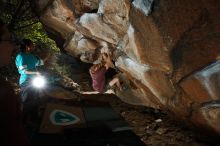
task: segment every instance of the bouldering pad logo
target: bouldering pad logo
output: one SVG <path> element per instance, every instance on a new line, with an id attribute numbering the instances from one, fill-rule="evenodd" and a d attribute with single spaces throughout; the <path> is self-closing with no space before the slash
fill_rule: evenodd
<path id="1" fill-rule="evenodd" d="M 50 120 L 52 123 L 52 124 L 56 125 L 65 126 L 69 125 L 74 124 L 80 121 L 80 119 L 75 115 L 71 113 L 61 110 L 53 110 L 50 115 Z"/>

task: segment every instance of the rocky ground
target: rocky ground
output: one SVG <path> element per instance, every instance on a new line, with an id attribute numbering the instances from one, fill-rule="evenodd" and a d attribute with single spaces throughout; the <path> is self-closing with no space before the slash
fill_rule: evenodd
<path id="1" fill-rule="evenodd" d="M 161 111 L 154 109 L 145 107 L 129 105 L 121 101 L 119 98 L 112 94 L 95 94 L 89 95 L 87 94 L 86 96 L 92 96 L 99 99 L 103 101 L 109 102 L 115 111 L 119 113 L 129 124 L 133 129 L 133 130 L 140 138 L 146 145 L 159 146 L 172 146 L 170 145 L 177 146 L 211 146 L 215 145 L 216 146 L 220 144 L 215 143 L 211 143 L 208 138 L 201 138 L 200 134 L 191 131 L 191 130 L 175 121 L 165 113 Z M 78 80 L 78 85 L 80 86 L 80 90 L 78 87 L 77 91 L 81 90 L 82 91 L 91 91 L 90 80 L 88 74 L 81 74 Z M 10 70 L 5 69 L 3 72 L 6 72 L 6 74 L 3 74 L 6 79 L 12 83 L 16 92 L 19 93 L 19 87 L 17 83 L 18 79 L 17 73 Z M 76 89 L 76 84 L 69 78 L 65 77 L 63 82 L 67 87 L 71 86 Z M 84 96 L 83 94 L 77 94 L 77 96 Z M 1 69 L 1 75 L 2 71 Z"/>
<path id="2" fill-rule="evenodd" d="M 114 109 L 122 115 L 124 119 L 128 122 L 130 126 L 132 126 L 134 131 L 141 139 L 143 141 L 148 145 L 168 146 L 172 145 L 179 146 L 201 146 L 212 145 L 198 140 L 195 133 L 194 133 L 185 127 L 172 120 L 168 115 L 158 110 L 153 109 L 144 107 L 137 107 L 129 105 L 126 104 L 117 99 L 111 99 L 110 103 Z"/>

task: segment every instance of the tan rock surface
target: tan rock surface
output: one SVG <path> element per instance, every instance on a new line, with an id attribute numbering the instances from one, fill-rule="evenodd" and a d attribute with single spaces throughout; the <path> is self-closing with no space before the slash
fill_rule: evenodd
<path id="1" fill-rule="evenodd" d="M 202 108 L 208 101 L 211 108 L 219 100 L 219 71 L 217 66 L 213 68 L 213 63 L 220 54 L 220 29 L 219 25 L 220 21 L 220 6 L 217 0 L 204 1 L 206 0 L 192 0 L 168 0 L 164 1 L 160 0 L 136 0 L 132 1 L 126 0 L 75 0 L 69 1 L 55 0 L 53 1 L 33 0 L 36 6 L 38 14 L 43 24 L 56 40 L 61 48 L 67 50 L 73 57 L 78 57 L 87 62 L 92 63 L 100 52 L 107 52 L 113 54 L 113 58 L 119 71 L 125 73 L 130 90 L 120 94 L 120 98 L 129 103 L 148 106 L 165 110 L 178 117 L 196 125 L 199 122 L 202 128 L 211 130 L 220 133 L 219 127 L 214 125 L 219 121 L 218 114 L 218 110 L 211 109 L 207 111 L 206 106 Z M 202 69 L 207 66 L 207 72 Z M 80 33 L 79 37 L 76 33 Z"/>

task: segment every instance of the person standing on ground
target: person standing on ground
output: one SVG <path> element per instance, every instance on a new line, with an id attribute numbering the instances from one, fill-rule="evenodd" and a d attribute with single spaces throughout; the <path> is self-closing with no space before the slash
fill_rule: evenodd
<path id="1" fill-rule="evenodd" d="M 17 68 L 20 75 L 19 84 L 21 87 L 21 94 L 22 102 L 26 102 L 25 101 L 28 97 L 27 93 L 30 84 L 29 83 L 32 78 L 36 75 L 37 75 L 41 74 L 36 70 L 37 66 L 44 65 L 43 60 L 42 60 L 38 57 L 31 52 L 33 52 L 35 48 L 33 42 L 29 39 L 23 39 L 20 47 L 20 51 L 16 56 L 16 58 L 15 63 Z"/>

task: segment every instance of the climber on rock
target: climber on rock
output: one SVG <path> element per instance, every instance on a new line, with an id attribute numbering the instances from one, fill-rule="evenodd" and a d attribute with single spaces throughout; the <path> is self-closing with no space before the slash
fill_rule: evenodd
<path id="1" fill-rule="evenodd" d="M 118 77 L 113 77 L 113 79 L 109 82 L 106 85 L 106 78 L 105 76 L 106 72 L 109 68 L 113 68 L 114 66 L 110 56 L 106 53 L 102 53 L 100 56 L 100 61 L 96 61 L 96 62 L 89 70 L 92 80 L 92 85 L 93 89 L 101 93 L 103 93 L 107 91 L 107 90 L 115 87 L 116 86 L 120 91 L 122 90 L 122 86 L 121 85 Z"/>

